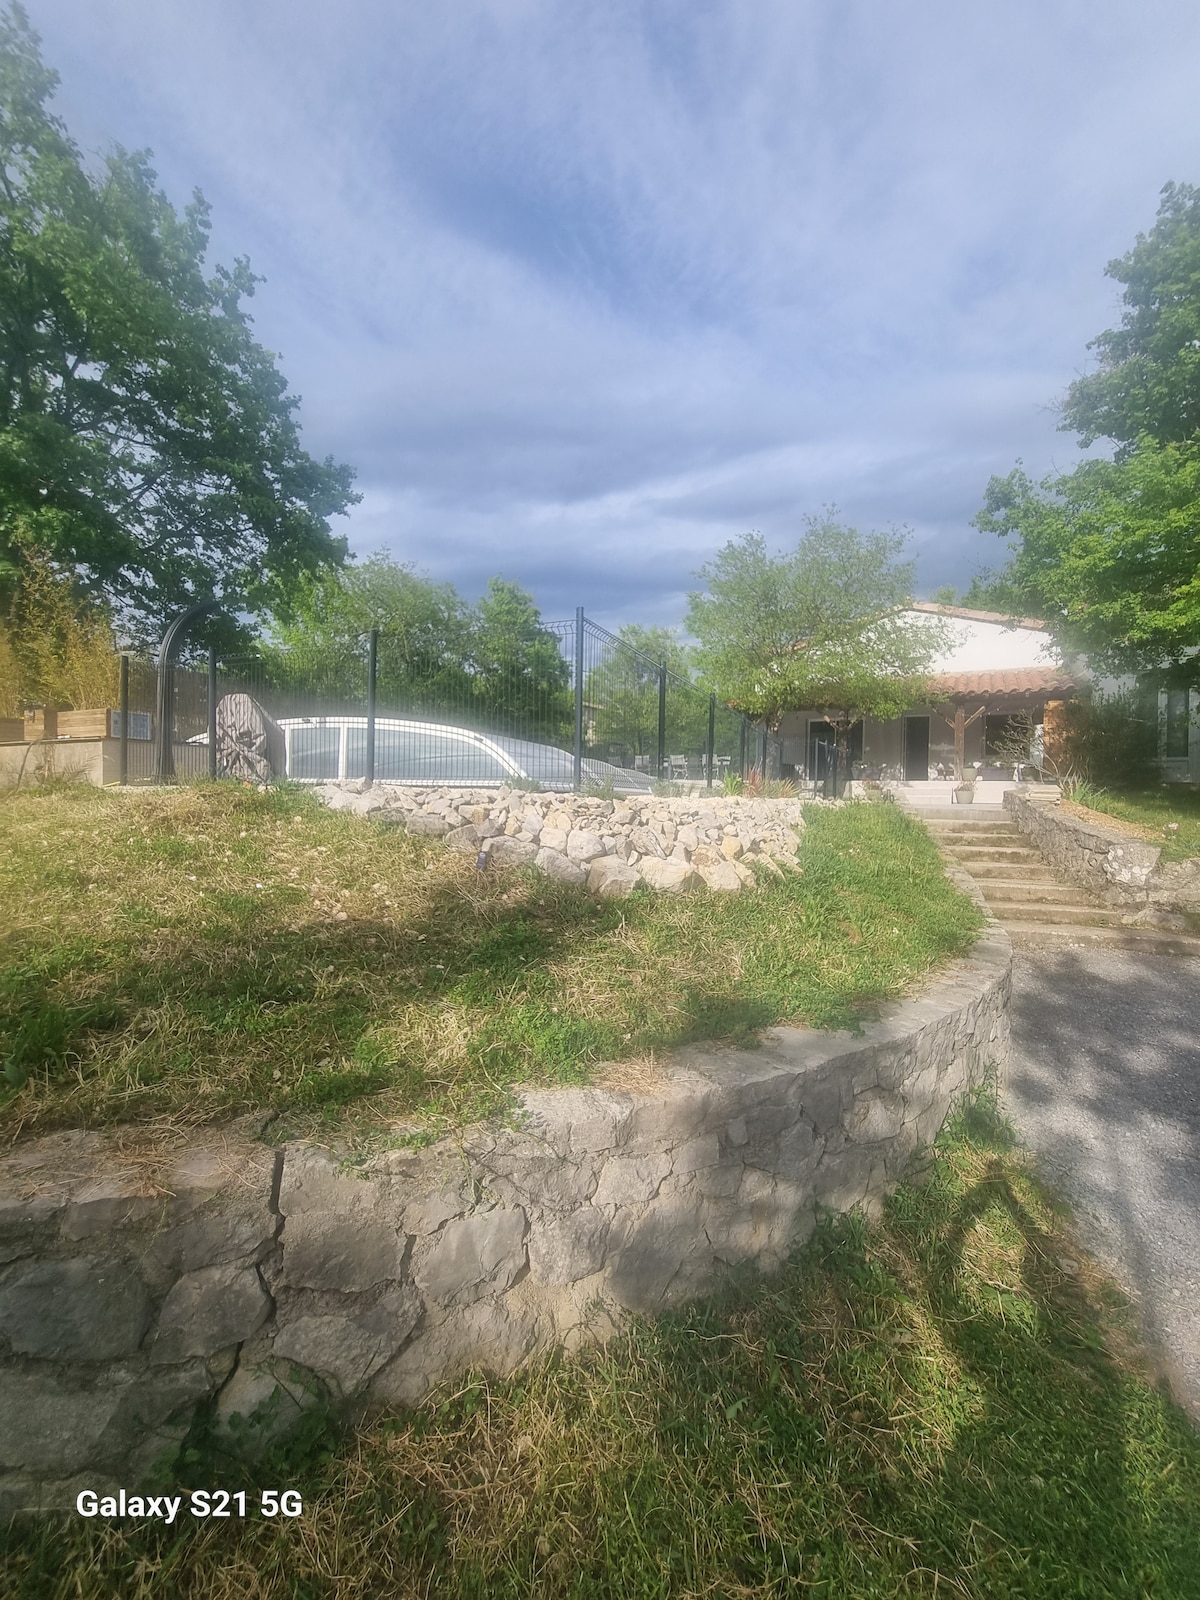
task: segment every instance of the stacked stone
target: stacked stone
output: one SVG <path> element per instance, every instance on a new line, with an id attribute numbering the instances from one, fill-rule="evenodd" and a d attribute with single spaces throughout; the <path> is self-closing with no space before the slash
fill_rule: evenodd
<path id="1" fill-rule="evenodd" d="M 1109 905 L 1139 912 L 1136 922 L 1188 931 L 1191 926 L 1187 918 L 1200 912 L 1200 859 L 1164 863 L 1161 846 L 1127 837 L 1111 828 L 1061 812 L 1056 801 L 1048 804 L 1037 790 L 1009 790 L 1004 797 L 1005 808 L 1051 866 L 1067 880 L 1081 885 Z"/>
<path id="2" fill-rule="evenodd" d="M 777 873 L 795 868 L 796 851 L 805 825 L 800 801 L 733 796 L 596 798 L 587 796 L 531 793 L 515 789 L 424 789 L 379 783 L 364 791 L 360 783 L 324 784 L 316 793 L 329 806 L 403 824 L 409 832 L 440 837 L 452 848 L 485 856 L 491 864 L 532 864 L 552 878 L 586 886 L 601 897 L 623 896 L 640 884 L 668 893 L 685 893 L 703 886 L 732 894 L 757 884 L 755 865 Z"/>
<path id="3" fill-rule="evenodd" d="M 202 1132 L 202 1145 L 131 1163 L 121 1133 L 55 1132 L 0 1154 L 0 1516 L 25 1506 L 70 1509 L 79 1490 L 132 1489 L 175 1457 L 199 1403 L 212 1400 L 218 1431 L 251 1423 L 245 1446 L 287 1430 L 317 1401 L 349 1407 L 419 1402 L 432 1386 L 475 1365 L 505 1375 L 539 1349 L 601 1341 L 628 1310 L 653 1314 L 708 1292 L 742 1262 L 773 1271 L 810 1232 L 818 1209 L 873 1208 L 898 1180 L 912 1154 L 935 1137 L 955 1099 L 1005 1059 L 1011 955 L 1007 937 L 995 927 L 921 999 L 889 1006 L 858 1035 L 772 1028 L 753 1051 L 691 1046 L 662 1063 L 659 1079 L 639 1091 L 600 1087 L 525 1091 L 517 1126 L 478 1124 L 422 1148 L 386 1149 L 361 1162 L 297 1141 L 275 1152 L 262 1144 L 265 1116 Z"/>

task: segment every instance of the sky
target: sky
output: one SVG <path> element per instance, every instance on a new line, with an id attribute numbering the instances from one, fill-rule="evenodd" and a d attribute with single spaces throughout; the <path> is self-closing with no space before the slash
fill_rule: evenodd
<path id="1" fill-rule="evenodd" d="M 494 573 L 524 585 L 550 620 L 584 609 L 602 623 L 678 624 L 704 561 L 752 528 L 783 549 L 827 506 L 862 528 L 907 527 L 921 595 L 1003 562 L 1003 543 L 970 528 L 991 474 L 1068 470 L 1080 456 L 1074 436 L 1058 431 L 1055 405 L 1074 376 L 1089 369 L 1088 341 L 1120 320 L 1119 288 L 1103 270 L 1152 225 L 1164 182 L 1200 182 L 1200 8 L 1191 0 L 908 0 L 351 0 L 25 0 L 61 86 L 55 107 L 86 152 L 150 148 L 163 189 L 181 207 L 198 186 L 213 207 L 212 264 L 244 256 L 264 279 L 251 305 L 256 332 L 299 395 L 305 448 L 353 464 L 363 501 L 335 525 L 360 557 L 380 549 L 475 598 Z"/>

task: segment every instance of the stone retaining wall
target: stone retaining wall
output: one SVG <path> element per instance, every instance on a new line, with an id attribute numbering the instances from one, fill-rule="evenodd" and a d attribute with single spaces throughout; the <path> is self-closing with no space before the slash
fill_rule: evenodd
<path id="1" fill-rule="evenodd" d="M 757 1050 L 694 1048 L 681 1051 L 637 1086 L 526 1092 L 517 1126 L 479 1125 L 425 1148 L 393 1149 L 358 1163 L 303 1142 L 268 1149 L 251 1119 L 161 1159 L 135 1143 L 136 1131 L 55 1134 L 13 1148 L 0 1164 L 0 1508 L 71 1505 L 79 1488 L 132 1489 L 152 1465 L 172 1458 L 200 1402 L 214 1400 L 219 1427 L 250 1417 L 265 1438 L 320 1399 L 345 1408 L 417 1401 L 437 1382 L 475 1364 L 504 1375 L 539 1350 L 604 1339 L 627 1308 L 652 1313 L 707 1291 L 740 1262 L 771 1271 L 812 1231 L 817 1208 L 874 1207 L 918 1148 L 934 1138 L 955 1098 L 1005 1061 L 1011 950 L 994 922 L 967 959 L 957 962 L 921 998 L 890 1006 L 858 1036 L 772 1028 Z"/>
<path id="2" fill-rule="evenodd" d="M 1187 914 L 1200 914 L 1200 860 L 1163 863 L 1161 847 L 1121 835 L 1117 831 L 1061 812 L 1055 805 L 1042 804 L 1023 789 L 1008 792 L 1003 803 L 1022 832 L 1028 835 L 1050 865 L 1112 906 L 1126 908 L 1136 914 L 1130 921 L 1185 927 Z"/>
<path id="3" fill-rule="evenodd" d="M 587 886 L 602 896 L 624 895 L 641 883 L 665 892 L 685 892 L 703 886 L 733 893 L 755 884 L 754 864 L 781 871 L 791 867 L 804 825 L 802 801 L 713 795 L 686 797 L 620 797 L 614 800 L 570 794 L 531 793 L 514 789 L 413 788 L 394 784 L 349 782 L 323 785 L 315 792 L 328 805 L 406 827 L 410 832 L 444 838 L 448 846 L 503 864 L 532 864 L 555 878 Z"/>

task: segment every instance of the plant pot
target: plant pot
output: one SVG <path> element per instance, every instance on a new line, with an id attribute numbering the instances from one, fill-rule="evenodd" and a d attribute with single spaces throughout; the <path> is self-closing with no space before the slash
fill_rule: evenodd
<path id="1" fill-rule="evenodd" d="M 957 803 L 962 804 L 969 804 L 973 803 L 974 797 L 974 786 L 964 784 L 958 786 L 954 792 Z"/>

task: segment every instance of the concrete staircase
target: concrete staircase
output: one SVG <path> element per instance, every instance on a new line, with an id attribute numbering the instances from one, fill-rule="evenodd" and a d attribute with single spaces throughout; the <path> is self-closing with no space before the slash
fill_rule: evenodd
<path id="1" fill-rule="evenodd" d="M 1170 931 L 1131 927 L 1123 920 L 1127 913 L 1103 905 L 1086 890 L 1060 879 L 1001 806 L 909 807 L 921 818 L 946 856 L 974 877 L 990 910 L 1008 932 L 1016 948 L 1084 944 L 1168 954 L 1200 955 L 1200 937 Z"/>

